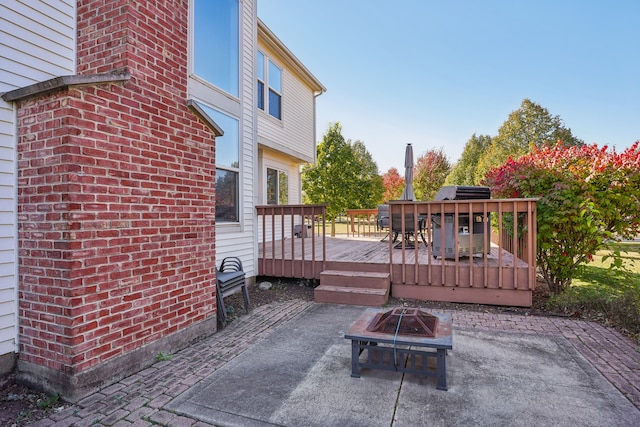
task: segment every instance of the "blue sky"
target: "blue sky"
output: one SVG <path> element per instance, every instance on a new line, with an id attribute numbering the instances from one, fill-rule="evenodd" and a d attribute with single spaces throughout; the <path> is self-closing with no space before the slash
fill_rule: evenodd
<path id="1" fill-rule="evenodd" d="M 413 143 L 415 157 L 430 149 L 442 147 L 452 163 L 458 159 L 467 141 L 474 133 L 495 136 L 500 126 L 525 97 L 541 105 L 553 115 L 559 115 L 576 136 L 587 142 L 624 149 L 640 138 L 640 0 L 539 0 L 526 2 L 513 0 L 442 1 L 420 0 L 391 1 L 385 0 L 258 0 L 258 16 L 328 89 L 317 101 L 317 141 L 321 139 L 330 122 L 341 122 L 345 139 L 362 140 L 383 173 L 393 166 L 403 173 L 404 144 Z"/>

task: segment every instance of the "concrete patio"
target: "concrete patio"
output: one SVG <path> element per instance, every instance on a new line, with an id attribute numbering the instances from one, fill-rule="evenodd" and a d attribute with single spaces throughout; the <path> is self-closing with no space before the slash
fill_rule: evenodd
<path id="1" fill-rule="evenodd" d="M 158 363 L 33 425 L 85 425 L 142 426 L 155 424 L 177 426 L 233 425 L 238 426 L 321 426 L 344 425 L 356 426 L 475 425 L 604 425 L 631 426 L 640 424 L 640 349 L 616 332 L 594 323 L 571 319 L 460 311 L 451 312 L 454 327 L 453 348 L 447 357 L 448 391 L 435 390 L 435 379 L 393 372 L 362 369 L 360 378 L 351 378 L 350 343 L 343 334 L 363 311 L 364 307 L 323 304 L 294 300 L 260 307 L 234 321 L 224 330 L 174 355 L 172 359 Z"/>

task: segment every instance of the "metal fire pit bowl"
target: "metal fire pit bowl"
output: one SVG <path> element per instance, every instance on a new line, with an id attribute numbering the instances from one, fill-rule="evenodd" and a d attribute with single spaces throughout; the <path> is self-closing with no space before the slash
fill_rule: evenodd
<path id="1" fill-rule="evenodd" d="M 391 310 L 377 314 L 366 329 L 369 332 L 378 332 L 403 336 L 416 336 L 430 338 L 436 337 L 436 330 L 438 323 L 438 317 L 418 308 L 395 308 Z"/>
<path id="2" fill-rule="evenodd" d="M 344 337 L 352 341 L 352 377 L 359 378 L 361 368 L 381 369 L 434 377 L 437 379 L 437 389 L 447 390 L 446 377 L 446 351 L 452 349 L 452 321 L 450 315 L 428 312 L 422 309 L 402 307 L 384 311 L 373 308 L 367 309 L 359 319 L 355 321 Z M 436 367 L 429 366 L 428 360 L 435 360 Z"/>

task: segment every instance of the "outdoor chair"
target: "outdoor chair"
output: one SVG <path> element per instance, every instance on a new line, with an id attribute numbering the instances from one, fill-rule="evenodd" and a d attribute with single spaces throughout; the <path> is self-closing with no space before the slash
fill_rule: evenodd
<path id="1" fill-rule="evenodd" d="M 389 234 L 388 229 L 389 231 L 390 217 L 390 209 L 389 205 L 378 205 L 378 213 L 376 217 L 376 227 L 378 231 L 382 231 L 386 230 L 387 234 L 380 240 L 383 241 L 387 238 Z"/>
<path id="2" fill-rule="evenodd" d="M 217 284 L 217 289 L 216 296 L 219 319 L 224 327 L 227 321 L 228 315 L 226 307 L 224 302 L 224 298 L 233 294 L 239 291 L 243 292 L 245 311 L 247 315 L 249 312 L 249 295 L 241 260 L 236 257 L 227 257 L 223 259 L 220 268 L 216 270 Z"/>
<path id="3" fill-rule="evenodd" d="M 419 236 L 426 246 L 427 244 L 424 234 L 426 225 L 426 217 L 422 215 L 418 215 L 418 231 L 415 230 L 414 217 L 414 213 L 405 213 L 404 235 L 402 228 L 402 215 L 399 213 L 392 213 L 392 219 L 391 230 L 394 244 L 399 236 L 402 236 L 405 242 L 405 247 L 413 248 Z M 402 245 L 402 241 L 394 246 L 399 249 Z"/>

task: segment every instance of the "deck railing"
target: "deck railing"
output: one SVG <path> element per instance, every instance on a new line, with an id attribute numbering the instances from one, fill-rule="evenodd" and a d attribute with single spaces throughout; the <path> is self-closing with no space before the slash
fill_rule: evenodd
<path id="1" fill-rule="evenodd" d="M 360 248 L 357 253 L 347 249 L 336 249 L 327 255 L 327 242 L 336 245 L 333 239 L 328 239 L 325 230 L 325 205 L 257 206 L 260 232 L 259 243 L 258 274 L 268 276 L 319 279 L 322 270 L 346 268 L 350 271 L 389 272 L 393 296 L 407 298 L 527 306 L 531 306 L 531 297 L 536 281 L 536 199 L 488 199 L 427 202 L 391 201 L 388 243 L 371 242 L 371 247 L 359 246 L 368 243 L 349 239 Z M 374 227 L 373 210 L 368 212 L 352 213 L 350 235 L 366 234 L 369 226 Z M 355 221 L 361 214 L 364 219 Z"/>
<path id="2" fill-rule="evenodd" d="M 525 289 L 534 289 L 536 277 L 536 199 L 488 199 L 484 200 L 466 200 L 427 202 L 390 201 L 391 213 L 391 228 L 400 236 L 395 243 L 390 238 L 389 247 L 390 270 L 393 283 L 494 288 Z M 427 255 L 426 260 L 418 256 L 421 243 L 426 247 Z M 492 248 L 492 234 L 495 242 Z M 464 260 L 464 269 L 460 268 Z M 481 258 L 472 256 L 480 254 Z"/>
<path id="3" fill-rule="evenodd" d="M 258 275 L 277 277 L 290 277 L 310 279 L 317 278 L 323 268 L 326 257 L 326 205 L 265 205 L 256 207 L 258 216 L 259 238 L 258 243 L 261 247 L 258 260 Z M 310 254 L 308 258 L 305 249 L 310 249 Z"/>
<path id="4" fill-rule="evenodd" d="M 378 218 L 378 209 L 350 209 L 346 211 L 348 236 L 353 237 L 382 238 L 386 235 L 387 231 L 379 227 Z"/>

